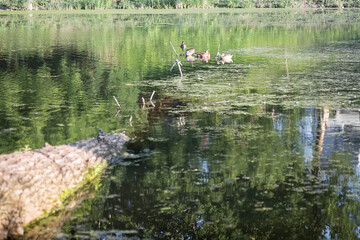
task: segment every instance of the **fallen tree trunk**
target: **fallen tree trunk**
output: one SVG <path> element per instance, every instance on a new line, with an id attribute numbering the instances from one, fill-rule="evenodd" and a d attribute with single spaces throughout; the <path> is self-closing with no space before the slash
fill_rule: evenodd
<path id="1" fill-rule="evenodd" d="M 47 143 L 43 148 L 36 150 L 26 151 L 3 155 L 0 155 L 0 239 L 5 239 L 8 237 L 15 237 L 24 234 L 24 226 L 41 216 L 46 212 L 63 205 L 62 200 L 60 196 L 67 190 L 75 188 L 85 180 L 85 175 L 93 168 L 97 166 L 106 166 L 107 162 L 116 158 L 129 138 L 123 134 L 105 134 L 100 128 L 98 137 L 58 146 L 51 146 Z"/>

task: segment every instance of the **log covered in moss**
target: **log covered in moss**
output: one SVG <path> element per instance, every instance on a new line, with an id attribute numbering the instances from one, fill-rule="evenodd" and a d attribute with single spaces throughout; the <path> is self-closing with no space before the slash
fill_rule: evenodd
<path id="1" fill-rule="evenodd" d="M 125 143 L 130 139 L 123 134 L 105 134 L 100 128 L 98 137 L 58 146 L 51 146 L 47 143 L 43 148 L 36 150 L 26 151 L 3 155 L 0 155 L 0 239 L 4 239 L 23 235 L 25 226 L 53 209 L 60 208 L 64 205 L 64 200 L 69 189 L 74 189 L 86 181 L 90 171 L 94 171 L 94 169 L 103 169 L 109 161 L 115 159 L 121 152 Z"/>

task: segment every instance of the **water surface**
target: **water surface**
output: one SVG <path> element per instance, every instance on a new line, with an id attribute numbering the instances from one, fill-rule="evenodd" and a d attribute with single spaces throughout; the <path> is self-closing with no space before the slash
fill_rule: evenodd
<path id="1" fill-rule="evenodd" d="M 115 12 L 106 12 L 99 14 L 13 14 L 0 17 L 0 153 L 39 148 L 46 142 L 57 145 L 97 136 L 99 127 L 108 132 L 124 132 L 134 139 L 128 144 L 124 157 L 115 160 L 94 188 L 93 193 L 65 217 L 59 217 L 60 224 L 37 231 L 57 239 L 124 239 L 128 237 L 158 239 L 354 239 L 360 238 L 359 205 L 359 159 L 360 125 L 359 112 L 360 12 L 356 10 L 258 10 L 169 14 L 122 14 Z M 181 40 L 198 51 L 210 50 L 210 62 L 195 61 L 190 63 L 180 56 L 184 76 L 180 78 L 178 70 L 168 71 L 176 58 L 171 48 L 170 40 L 181 55 Z M 233 63 L 218 64 L 214 58 L 218 50 L 233 55 Z M 121 107 L 119 114 L 113 96 L 117 97 Z M 155 94 L 151 103 L 148 99 L 154 90 Z"/>

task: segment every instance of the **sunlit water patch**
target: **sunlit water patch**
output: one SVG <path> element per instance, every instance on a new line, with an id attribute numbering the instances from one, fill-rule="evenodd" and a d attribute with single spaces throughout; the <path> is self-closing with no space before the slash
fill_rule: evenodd
<path id="1" fill-rule="evenodd" d="M 192 70 L 189 66 L 184 69 L 185 76 L 181 78 L 167 79 L 149 83 L 150 86 L 165 87 L 168 93 L 177 98 L 193 99 L 197 109 L 205 108 L 206 102 L 212 102 L 212 108 L 221 111 L 236 110 L 236 107 L 271 105 L 269 106 L 280 105 L 290 109 L 294 107 L 310 107 L 317 106 L 322 107 L 359 109 L 358 99 L 360 87 L 358 81 L 360 74 L 358 70 L 359 55 L 356 51 L 356 41 L 348 45 L 354 45 L 355 51 L 350 52 L 340 43 L 325 47 L 310 48 L 249 48 L 234 55 L 235 62 L 224 65 L 215 65 L 211 62 L 200 69 Z M 193 105 L 190 110 L 195 110 Z"/>

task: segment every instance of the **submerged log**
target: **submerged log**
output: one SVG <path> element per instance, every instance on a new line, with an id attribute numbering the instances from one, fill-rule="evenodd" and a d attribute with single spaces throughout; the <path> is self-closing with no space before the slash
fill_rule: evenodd
<path id="1" fill-rule="evenodd" d="M 100 128 L 98 137 L 58 146 L 51 146 L 47 143 L 42 149 L 12 153 L 13 154 L 0 155 L 0 239 L 5 239 L 8 237 L 15 237 L 24 234 L 24 226 L 38 218 L 47 212 L 62 205 L 60 196 L 66 190 L 74 188 L 83 182 L 86 174 L 90 169 L 100 165 L 106 166 L 107 162 L 117 157 L 122 151 L 124 144 L 130 139 L 123 134 L 105 134 Z"/>

